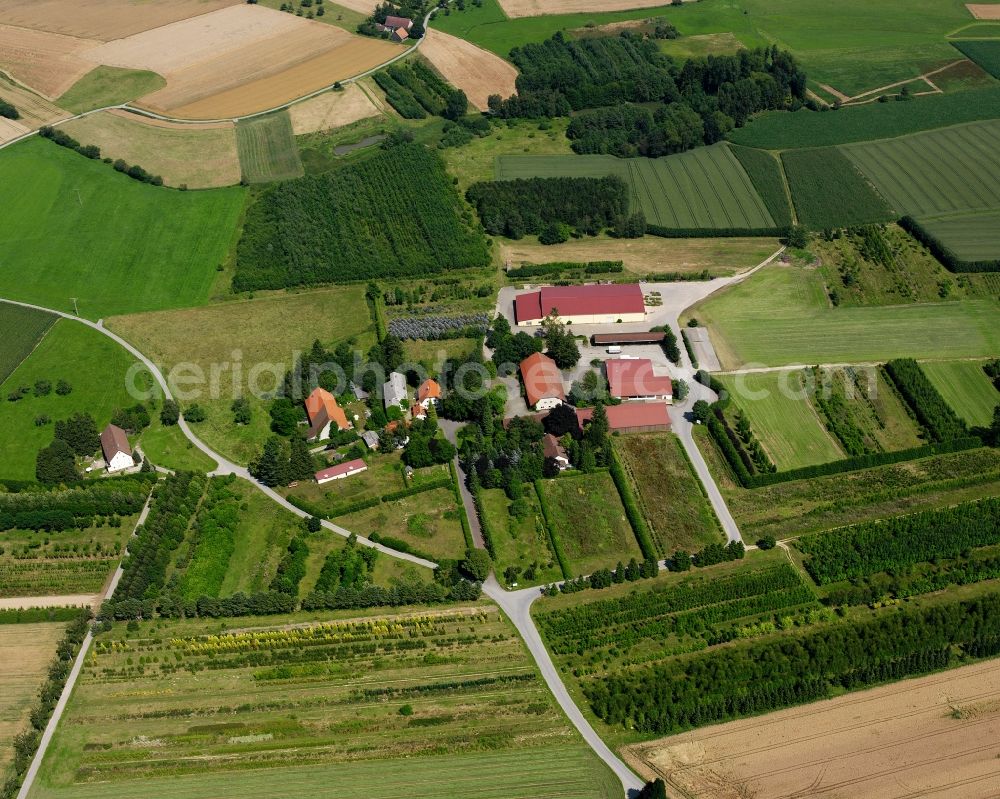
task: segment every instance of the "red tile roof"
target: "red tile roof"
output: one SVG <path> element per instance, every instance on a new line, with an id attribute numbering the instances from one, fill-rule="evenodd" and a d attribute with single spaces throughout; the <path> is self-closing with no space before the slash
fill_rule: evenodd
<path id="1" fill-rule="evenodd" d="M 660 427 L 667 428 L 670 424 L 669 412 L 665 403 L 651 402 L 649 403 L 628 403 L 614 406 L 610 405 L 605 407 L 611 431 L 624 430 L 641 427 Z M 579 408 L 576 412 L 581 427 L 590 420 L 593 414 L 593 408 Z"/>
<path id="2" fill-rule="evenodd" d="M 310 424 L 315 428 L 317 421 L 322 421 L 321 427 L 325 425 L 327 420 L 332 421 L 341 430 L 349 429 L 350 425 L 345 412 L 338 404 L 336 399 L 332 394 L 321 387 L 316 387 L 304 401 Z M 321 415 L 324 410 L 327 418 L 323 420 Z"/>
<path id="3" fill-rule="evenodd" d="M 427 379 L 421 383 L 418 389 L 418 399 L 422 402 L 427 399 L 439 399 L 441 396 L 441 387 L 434 379 Z"/>
<path id="4" fill-rule="evenodd" d="M 100 436 L 101 447 L 106 460 L 110 462 L 113 457 L 120 452 L 123 452 L 131 457 L 132 451 L 128 441 L 127 435 L 123 429 L 110 423 L 102 432 Z"/>
<path id="5" fill-rule="evenodd" d="M 315 473 L 315 477 L 317 481 L 332 478 L 350 473 L 367 469 L 367 463 L 362 459 L 356 459 L 333 466 Z"/>
<path id="6" fill-rule="evenodd" d="M 412 26 L 412 19 L 392 15 L 388 15 L 385 20 L 384 26 L 391 29 L 400 28 L 407 30 Z"/>
<path id="7" fill-rule="evenodd" d="M 551 434 L 546 434 L 543 438 L 543 453 L 544 457 L 553 459 L 560 458 L 565 459 L 567 455 L 566 451 L 557 437 Z"/>
<path id="8" fill-rule="evenodd" d="M 648 359 L 609 359 L 605 363 L 611 396 L 622 398 L 635 398 L 668 395 L 672 395 L 672 383 L 670 378 L 665 376 L 656 376 L 653 372 L 652 362 Z"/>
<path id="9" fill-rule="evenodd" d="M 521 362 L 520 369 L 529 405 L 533 407 L 540 400 L 546 398 L 557 398 L 564 401 L 565 396 L 561 373 L 553 360 L 542 353 L 533 353 Z"/>
<path id="10" fill-rule="evenodd" d="M 577 286 L 555 286 L 543 287 L 539 291 L 515 296 L 515 316 L 518 324 L 541 319 L 556 310 L 560 318 L 571 320 L 576 316 L 588 316 L 601 314 L 616 315 L 644 313 L 645 307 L 641 287 L 637 284 L 597 284 Z"/>

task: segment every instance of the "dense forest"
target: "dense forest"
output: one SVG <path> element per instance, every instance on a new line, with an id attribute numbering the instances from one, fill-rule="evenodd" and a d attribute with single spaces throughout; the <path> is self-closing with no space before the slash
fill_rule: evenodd
<path id="1" fill-rule="evenodd" d="M 552 225 L 567 225 L 584 232 L 595 234 L 612 225 L 628 211 L 628 189 L 624 181 L 614 176 L 602 178 L 535 178 L 475 183 L 467 192 L 467 199 L 476 209 L 487 233 L 518 239 L 526 234 L 542 233 Z"/>
<path id="2" fill-rule="evenodd" d="M 751 115 L 762 110 L 800 108 L 805 100 L 806 76 L 793 57 L 775 46 L 741 51 L 735 55 L 710 56 L 679 62 L 660 52 L 655 42 L 626 32 L 621 35 L 570 40 L 559 33 L 546 41 L 512 49 L 511 58 L 521 72 L 516 82 L 518 94 L 505 100 L 498 95 L 490 96 L 489 107 L 499 117 L 535 117 L 575 115 L 567 132 L 577 153 L 609 153 L 625 157 L 639 155 L 656 157 L 719 141 L 732 128 L 742 126 Z M 627 103 L 662 104 L 658 107 L 630 107 Z"/>
<path id="3" fill-rule="evenodd" d="M 249 210 L 238 247 L 234 290 L 242 291 L 386 277 L 409 277 L 468 267 L 480 267 L 488 264 L 489 254 L 484 236 L 472 227 L 471 213 L 462 211 L 460 199 L 438 156 L 420 145 L 404 142 L 391 144 L 371 158 L 327 174 L 310 176 L 280 184 L 266 192 Z"/>

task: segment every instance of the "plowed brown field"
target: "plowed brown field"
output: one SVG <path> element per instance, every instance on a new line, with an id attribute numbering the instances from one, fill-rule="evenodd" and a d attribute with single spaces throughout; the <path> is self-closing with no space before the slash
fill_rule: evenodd
<path id="1" fill-rule="evenodd" d="M 0 0 L 0 19 L 8 25 L 103 41 L 112 40 L 233 5 L 239 5 L 243 0 L 159 0 L 155 2 L 138 2 L 132 0 L 6 0 Z"/>
<path id="2" fill-rule="evenodd" d="M 917 797 L 980 799 L 996 796 L 1000 780 L 1000 661 L 990 661 L 762 716 L 705 728 L 624 749 L 625 758 L 646 777 L 661 776 L 676 790 L 701 799 L 791 799 L 795 797 L 824 797 L 828 799 L 910 799 Z"/>
<path id="3" fill-rule="evenodd" d="M 79 55 L 83 52 L 96 46 L 94 41 L 51 33 L 0 25 L 0 68 L 18 80 L 49 98 L 56 98 L 94 66 Z"/>
<path id="4" fill-rule="evenodd" d="M 294 135 L 334 129 L 380 113 L 366 93 L 354 83 L 345 86 L 342 92 L 328 92 L 292 106 L 289 110 Z"/>
<path id="5" fill-rule="evenodd" d="M 425 38 L 420 47 L 420 51 L 449 82 L 465 92 L 471 104 L 480 110 L 486 110 L 489 95 L 498 94 L 505 98 L 515 93 L 516 68 L 496 55 L 464 40 L 436 30 L 428 29 Z"/>

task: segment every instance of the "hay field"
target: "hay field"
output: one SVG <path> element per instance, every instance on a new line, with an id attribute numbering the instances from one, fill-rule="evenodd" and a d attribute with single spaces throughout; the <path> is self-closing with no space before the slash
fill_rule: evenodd
<path id="1" fill-rule="evenodd" d="M 966 4 L 966 7 L 974 18 L 982 20 L 1000 20 L 1000 3 L 987 3 L 983 4 Z"/>
<path id="2" fill-rule="evenodd" d="M 27 727 L 28 716 L 40 686 L 44 682 L 48 666 L 55 654 L 56 645 L 62 636 L 65 625 L 60 623 L 0 624 L 0 664 L 4 664 L 0 672 L 0 776 L 12 760 L 12 739 Z"/>
<path id="3" fill-rule="evenodd" d="M 242 0 L 170 0 L 166 2 L 137 2 L 133 0 L 74 0 L 70 14 L 65 0 L 36 0 L 32 3 L 21 0 L 0 0 L 0 19 L 12 26 L 102 41 L 109 41 L 237 4 Z"/>
<path id="4" fill-rule="evenodd" d="M 293 179 L 302 176 L 303 170 L 288 111 L 239 121 L 236 125 L 236 140 L 240 167 L 243 179 L 251 184 Z"/>
<path id="5" fill-rule="evenodd" d="M 930 381 L 952 409 L 970 425 L 988 426 L 993 418 L 994 408 L 1000 405 L 1000 393 L 995 388 L 983 369 L 983 363 L 979 361 L 937 361 L 921 363 L 921 367 Z"/>
<path id="6" fill-rule="evenodd" d="M 14 139 L 28 132 L 29 128 L 17 121 L 11 120 L 4 118 L 0 118 L 0 144 L 3 144 Z"/>
<path id="7" fill-rule="evenodd" d="M 211 188 L 235 185 L 240 182 L 240 170 L 234 125 L 229 122 L 206 126 L 173 124 L 154 120 L 124 111 L 113 110 L 100 112 L 67 123 L 61 128 L 81 142 L 99 146 L 103 157 L 120 158 L 131 164 L 139 164 L 148 171 L 163 176 L 165 185 L 175 187 L 185 185 L 189 188 Z"/>
<path id="8" fill-rule="evenodd" d="M 1000 210 L 982 214 L 961 215 L 927 219 L 921 219 L 920 223 L 951 250 L 961 259 L 967 261 L 991 260 L 1000 256 Z"/>
<path id="9" fill-rule="evenodd" d="M 663 0 L 499 0 L 501 6 L 508 18 L 512 18 L 577 13 L 596 13 L 622 11 L 664 6 Z"/>
<path id="10" fill-rule="evenodd" d="M 374 104 L 369 97 L 358 85 L 352 83 L 345 86 L 343 91 L 325 93 L 290 107 L 289 111 L 294 135 L 330 130 L 350 124 L 359 120 L 378 115 L 380 111 Z"/>
<path id="11" fill-rule="evenodd" d="M 451 84 L 465 92 L 471 104 L 481 111 L 488 110 L 487 99 L 492 94 L 498 94 L 505 98 L 516 93 L 515 80 L 518 73 L 514 66 L 492 53 L 464 40 L 434 29 L 429 28 L 419 51 Z"/>
<path id="12" fill-rule="evenodd" d="M 64 92 L 78 79 L 91 69 L 92 65 L 80 55 L 85 51 L 95 46 L 93 41 L 64 35 L 0 25 L 0 67 L 16 79 L 49 98 L 55 98 Z"/>
<path id="13" fill-rule="evenodd" d="M 42 97 L 15 84 L 4 76 L 0 74 L 0 98 L 14 105 L 21 117 L 17 122 L 26 127 L 32 129 L 66 118 L 71 115 Z"/>
<path id="14" fill-rule="evenodd" d="M 663 776 L 672 790 L 705 799 L 741 799 L 747 797 L 829 796 L 886 799 L 921 796 L 945 796 L 978 799 L 995 796 L 1000 772 L 997 741 L 1000 734 L 1000 662 L 990 661 L 758 717 L 715 726 L 627 748 L 624 756 L 644 777 Z"/>

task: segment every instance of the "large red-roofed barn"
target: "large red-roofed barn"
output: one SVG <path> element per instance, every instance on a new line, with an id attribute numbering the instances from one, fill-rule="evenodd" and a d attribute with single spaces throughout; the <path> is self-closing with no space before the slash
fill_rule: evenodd
<path id="1" fill-rule="evenodd" d="M 665 431 L 670 430 L 670 420 L 667 406 L 662 403 L 630 403 L 616 406 L 612 405 L 605 406 L 610 432 L 631 433 Z M 576 412 L 579 423 L 582 427 L 592 418 L 593 408 L 578 408 Z"/>
<path id="2" fill-rule="evenodd" d="M 617 399 L 632 400 L 672 402 L 672 382 L 669 376 L 662 376 L 654 374 L 652 362 L 648 359 L 640 358 L 623 358 L 619 359 L 610 359 L 605 362 L 610 394 Z"/>
<path id="3" fill-rule="evenodd" d="M 549 286 L 533 292 L 522 293 L 515 297 L 514 309 L 516 325 L 540 325 L 545 318 L 554 312 L 563 323 L 570 324 L 606 324 L 643 322 L 645 318 L 645 306 L 641 287 L 637 284 L 596 284 L 577 286 Z"/>

